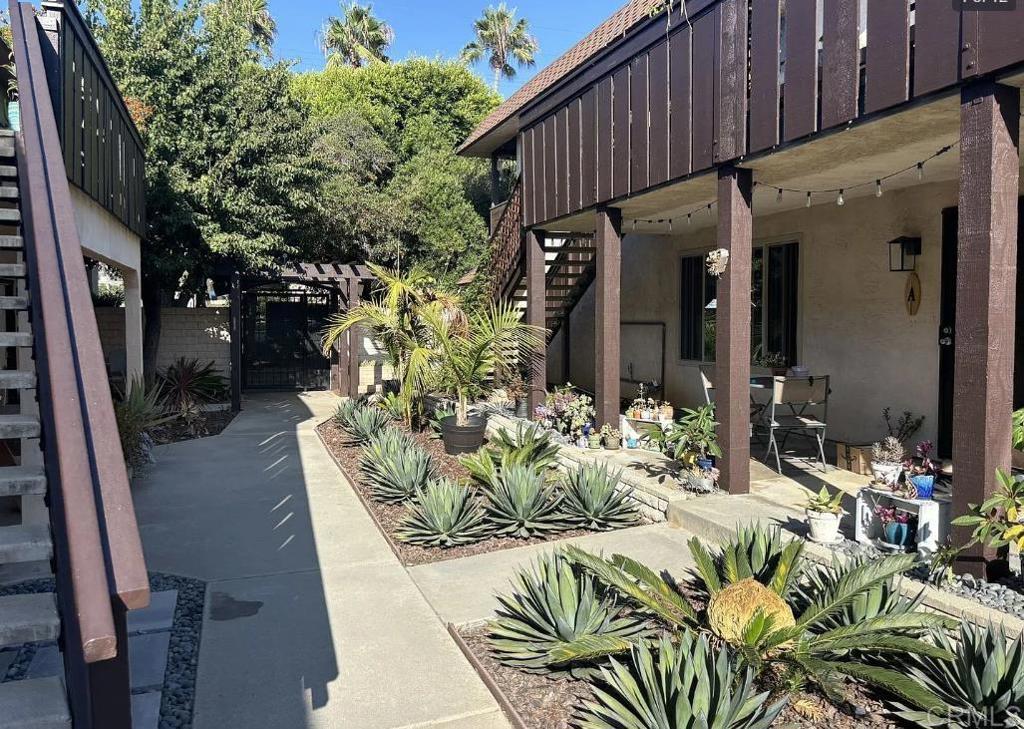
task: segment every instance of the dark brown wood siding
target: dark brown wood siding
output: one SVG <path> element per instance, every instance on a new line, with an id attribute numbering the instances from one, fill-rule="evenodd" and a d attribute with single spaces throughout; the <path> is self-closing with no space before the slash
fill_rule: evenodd
<path id="1" fill-rule="evenodd" d="M 612 133 L 613 119 L 612 79 L 610 77 L 601 81 L 596 90 L 597 98 L 596 114 L 597 128 L 597 202 L 604 202 L 611 199 L 613 195 L 613 137 Z"/>
<path id="2" fill-rule="evenodd" d="M 670 63 L 670 174 L 673 178 L 690 174 L 691 164 L 691 30 L 687 27 L 671 36 L 669 53 Z"/>
<path id="3" fill-rule="evenodd" d="M 646 189 L 649 185 L 649 169 L 648 146 L 649 121 L 648 80 L 648 57 L 644 55 L 634 60 L 631 65 L 630 82 L 630 190 L 635 192 Z"/>
<path id="4" fill-rule="evenodd" d="M 720 44 L 715 64 L 718 69 L 716 95 L 718 108 L 715 158 L 717 162 L 729 161 L 746 153 L 747 102 L 748 14 L 747 0 L 722 0 L 718 10 L 720 27 Z"/>
<path id="5" fill-rule="evenodd" d="M 716 108 L 715 95 L 718 79 L 714 62 L 708 63 L 705 59 L 715 59 L 719 41 L 719 11 L 716 9 L 693 22 L 693 59 L 702 59 L 701 62 L 694 61 L 692 65 L 692 141 L 691 162 L 693 172 L 711 167 L 714 157 L 715 117 Z"/>
<path id="6" fill-rule="evenodd" d="M 649 181 L 652 186 L 660 184 L 669 179 L 669 102 L 668 41 L 654 47 L 649 54 L 648 71 L 649 101 L 649 134 L 648 145 L 649 167 Z"/>
<path id="7" fill-rule="evenodd" d="M 866 55 L 866 70 L 865 111 L 871 113 L 906 101 L 909 95 L 909 0 L 868 0 L 867 33 L 869 44 Z"/>
<path id="8" fill-rule="evenodd" d="M 556 179 L 556 152 L 555 147 L 556 133 L 554 117 L 550 117 L 543 123 L 544 135 L 544 200 L 545 220 L 553 219 L 557 216 Z"/>
<path id="9" fill-rule="evenodd" d="M 596 163 L 597 159 L 596 138 L 596 89 L 591 88 L 583 96 L 581 100 L 581 201 L 583 207 L 591 207 L 596 201 Z"/>
<path id="10" fill-rule="evenodd" d="M 569 178 L 570 180 L 568 145 L 568 108 L 563 108 L 556 116 L 556 181 L 557 185 L 556 192 L 556 208 L 558 217 L 565 216 L 569 210 Z"/>
<path id="11" fill-rule="evenodd" d="M 534 176 L 535 167 L 533 159 L 533 129 L 528 129 L 520 135 L 521 143 L 523 199 L 523 217 L 524 225 L 529 226 L 533 225 L 537 220 L 535 213 L 534 198 L 536 187 Z"/>
<path id="12" fill-rule="evenodd" d="M 822 117 L 822 128 L 829 128 L 852 121 L 858 114 L 859 67 L 858 0 L 824 0 L 823 17 L 822 89 L 821 93 Z"/>
<path id="13" fill-rule="evenodd" d="M 779 120 L 780 0 L 753 0 L 751 14 L 751 55 L 750 66 L 751 86 L 749 104 L 750 137 L 749 142 L 750 151 L 760 151 L 778 144 Z"/>
<path id="14" fill-rule="evenodd" d="M 613 75 L 613 122 L 612 129 L 613 143 L 612 176 L 612 195 L 617 198 L 629 193 L 630 154 L 630 67 L 624 67 Z"/>
<path id="15" fill-rule="evenodd" d="M 568 172 L 568 206 L 569 212 L 577 212 L 581 207 L 581 181 L 580 174 L 581 156 L 580 101 L 577 99 L 570 103 L 568 110 L 567 156 Z"/>
<path id="16" fill-rule="evenodd" d="M 916 0 L 915 9 L 913 94 L 920 96 L 956 83 L 959 77 L 960 37 L 960 14 L 954 10 L 949 0 Z"/>
<path id="17" fill-rule="evenodd" d="M 786 54 L 784 72 L 784 140 L 789 141 L 813 133 L 817 126 L 817 69 L 816 0 L 788 0 L 786 7 Z"/>

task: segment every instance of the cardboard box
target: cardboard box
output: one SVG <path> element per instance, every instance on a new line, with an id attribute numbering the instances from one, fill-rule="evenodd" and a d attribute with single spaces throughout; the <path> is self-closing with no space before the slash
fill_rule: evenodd
<path id="1" fill-rule="evenodd" d="M 861 475 L 871 476 L 871 445 L 857 445 L 837 442 L 837 467 Z"/>

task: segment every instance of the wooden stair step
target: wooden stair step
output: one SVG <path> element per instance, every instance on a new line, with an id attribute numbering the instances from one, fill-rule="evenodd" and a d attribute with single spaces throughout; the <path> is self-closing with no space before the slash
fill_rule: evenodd
<path id="1" fill-rule="evenodd" d="M 32 389 L 36 387 L 36 377 L 35 373 L 13 370 L 0 371 L 0 389 L 8 390 L 17 389 Z"/>
<path id="2" fill-rule="evenodd" d="M 18 187 L 9 185 L 0 185 L 0 199 L 19 199 L 19 191 Z"/>
<path id="3" fill-rule="evenodd" d="M 22 236 L 8 235 L 0 235 L 0 249 L 19 249 L 23 248 L 24 242 Z"/>
<path id="4" fill-rule="evenodd" d="M 8 682 L 0 684 L 0 713 L 6 729 L 69 729 L 72 725 L 64 685 L 61 677 L 52 677 Z"/>
<path id="5" fill-rule="evenodd" d="M 0 278 L 24 278 L 26 275 L 26 268 L 25 264 L 17 263 L 0 263 Z"/>
<path id="6" fill-rule="evenodd" d="M 5 564 L 44 561 L 50 560 L 52 556 L 52 542 L 48 525 L 20 525 L 18 526 L 0 527 L 0 564 Z"/>
<path id="7" fill-rule="evenodd" d="M 0 598 L 0 647 L 16 646 L 26 643 L 57 640 L 60 632 L 60 623 L 54 593 L 40 593 L 4 596 Z"/>
<path id="8" fill-rule="evenodd" d="M 31 332 L 14 331 L 12 332 L 0 332 L 0 347 L 31 347 L 33 342 L 33 336 Z"/>
<path id="9" fill-rule="evenodd" d="M 10 159 L 15 157 L 15 147 L 13 138 L 8 138 L 0 137 L 0 158 L 6 158 Z"/>
<path id="10" fill-rule="evenodd" d="M 5 223 L 18 223 L 21 219 L 20 210 L 16 208 L 0 208 L 0 224 Z"/>
<path id="11" fill-rule="evenodd" d="M 0 310 L 27 310 L 29 307 L 28 296 L 0 296 Z"/>
<path id="12" fill-rule="evenodd" d="M 38 416 L 14 414 L 12 415 L 0 415 L 0 439 L 17 438 L 32 438 L 39 437 L 41 430 Z"/>
<path id="13" fill-rule="evenodd" d="M 41 495 L 45 494 L 47 483 L 44 470 L 40 467 L 10 466 L 8 467 L 0 467 L 0 497 L 11 496 Z"/>
<path id="14" fill-rule="evenodd" d="M 16 178 L 18 174 L 17 171 L 17 167 L 12 165 L 0 165 L 0 178 Z"/>

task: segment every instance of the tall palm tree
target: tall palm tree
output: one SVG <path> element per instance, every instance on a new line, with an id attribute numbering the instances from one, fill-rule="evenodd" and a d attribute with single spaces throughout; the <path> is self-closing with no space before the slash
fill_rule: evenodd
<path id="1" fill-rule="evenodd" d="M 535 65 L 535 57 L 539 50 L 538 42 L 529 32 L 529 25 L 527 19 L 516 19 L 516 9 L 509 10 L 504 2 L 496 7 L 490 6 L 474 24 L 475 39 L 464 47 L 462 57 L 465 63 L 476 63 L 486 56 L 488 64 L 494 74 L 493 86 L 496 92 L 502 78 L 511 79 L 515 77 L 517 71 L 513 64 L 530 67 Z"/>
<path id="2" fill-rule="evenodd" d="M 219 0 L 213 7 L 219 12 L 224 20 L 237 22 L 248 28 L 253 45 L 261 51 L 270 55 L 277 32 L 277 25 L 269 10 L 268 0 Z"/>
<path id="3" fill-rule="evenodd" d="M 327 60 L 327 67 L 332 68 L 347 65 L 358 68 L 366 64 L 389 61 L 386 52 L 394 39 L 394 31 L 388 24 L 372 15 L 372 6 L 362 6 L 353 1 L 349 6 L 342 6 L 342 17 L 329 17 L 321 32 L 321 46 Z"/>

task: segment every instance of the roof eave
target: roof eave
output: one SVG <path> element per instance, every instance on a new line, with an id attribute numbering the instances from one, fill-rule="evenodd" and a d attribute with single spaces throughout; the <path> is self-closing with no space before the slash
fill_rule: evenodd
<path id="1" fill-rule="evenodd" d="M 461 156 L 487 158 L 515 138 L 519 131 L 519 118 L 517 114 L 506 119 L 490 130 L 476 138 L 470 138 L 457 149 L 457 154 Z"/>

